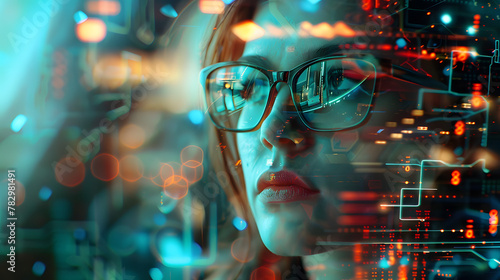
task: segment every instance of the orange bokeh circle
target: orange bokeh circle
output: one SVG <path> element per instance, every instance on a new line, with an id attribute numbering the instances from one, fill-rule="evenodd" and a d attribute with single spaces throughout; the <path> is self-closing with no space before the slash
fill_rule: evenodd
<path id="1" fill-rule="evenodd" d="M 186 147 L 181 151 L 181 156 L 180 154 L 182 164 L 189 164 L 189 167 L 196 167 L 202 164 L 203 162 L 203 151 L 200 147 L 193 145 L 191 145 Z"/>
<path id="2" fill-rule="evenodd" d="M 66 157 L 58 161 L 54 168 L 55 177 L 58 182 L 62 185 L 69 187 L 73 187 L 78 185 L 84 181 L 85 175 L 85 167 L 83 163 L 79 160 L 75 158 L 71 157 Z"/>
<path id="3" fill-rule="evenodd" d="M 189 184 L 187 180 L 181 176 L 175 175 L 174 175 L 172 180 L 167 180 L 165 181 L 164 190 L 163 189 L 164 194 L 172 198 L 177 200 L 182 198 L 186 196 L 188 192 L 189 186 Z M 169 185 L 167 185 L 168 181 L 172 181 Z"/>
<path id="4" fill-rule="evenodd" d="M 125 180 L 130 182 L 134 182 L 138 180 L 143 177 L 144 171 L 144 167 L 142 161 L 137 157 L 133 155 L 128 155 L 123 157 L 122 157 L 119 162 L 119 174 L 121 178 Z"/>
<path id="5" fill-rule="evenodd" d="M 110 154 L 105 153 L 101 153 L 95 157 L 92 161 L 91 166 L 91 171 L 94 176 L 98 179 L 104 181 L 108 181 L 112 180 L 118 176 L 119 172 L 119 163 L 118 159 L 114 156 Z"/>

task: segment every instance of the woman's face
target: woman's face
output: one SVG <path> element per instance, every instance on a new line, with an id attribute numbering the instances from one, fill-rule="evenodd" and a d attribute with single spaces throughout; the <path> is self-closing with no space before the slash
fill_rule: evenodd
<path id="1" fill-rule="evenodd" d="M 374 141 L 366 138 L 368 128 L 383 128 L 386 121 L 390 120 L 390 115 L 372 116 L 364 126 L 338 132 L 318 132 L 307 129 L 300 120 L 293 106 L 289 87 L 284 82 L 276 85 L 277 95 L 271 110 L 257 131 L 237 134 L 237 142 L 243 170 L 249 202 L 263 242 L 273 252 L 280 255 L 303 255 L 319 253 L 324 249 L 317 245 L 317 241 L 354 241 L 348 237 L 354 232 L 358 235 L 363 225 L 387 223 L 384 211 L 380 206 L 380 199 L 371 197 L 378 183 L 372 184 L 373 175 L 368 170 L 380 168 L 376 165 L 387 156 Z M 366 40 L 357 38 L 361 33 L 357 32 L 355 36 L 343 37 L 338 35 L 327 39 L 304 35 L 300 28 L 306 21 L 313 25 L 328 23 L 331 28 L 336 27 L 341 28 L 347 17 L 353 17 L 339 1 L 320 1 L 315 12 L 310 12 L 300 8 L 309 1 L 283 1 L 263 4 L 259 6 L 253 22 L 265 29 L 267 35 L 247 43 L 241 60 L 259 64 L 264 68 L 283 71 L 292 69 L 302 63 L 326 54 L 333 55 L 334 51 L 327 53 L 323 51 L 326 47 Z M 381 98 L 373 110 L 390 110 L 391 105 Z M 378 67 L 376 59 L 371 55 L 365 57 Z M 352 199 L 354 193 L 364 198 Z M 336 30 L 340 35 L 342 30 Z"/>

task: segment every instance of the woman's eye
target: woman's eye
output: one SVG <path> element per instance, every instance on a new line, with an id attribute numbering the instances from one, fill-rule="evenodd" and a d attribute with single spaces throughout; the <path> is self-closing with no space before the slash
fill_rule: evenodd
<path id="1" fill-rule="evenodd" d="M 245 81 L 241 83 L 242 87 L 242 97 L 248 101 L 257 102 L 263 99 L 264 99 L 264 94 L 265 94 L 263 89 L 265 85 L 265 81 L 264 81 L 260 79 L 254 79 L 249 81 Z"/>
<path id="2" fill-rule="evenodd" d="M 333 67 L 328 70 L 327 77 L 327 83 L 329 86 L 331 91 L 332 90 L 336 90 L 341 86 L 344 79 L 344 70 L 341 68 Z"/>

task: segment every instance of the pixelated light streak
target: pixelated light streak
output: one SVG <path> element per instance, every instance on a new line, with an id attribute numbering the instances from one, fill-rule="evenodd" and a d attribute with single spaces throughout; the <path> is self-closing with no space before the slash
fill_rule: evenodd
<path id="1" fill-rule="evenodd" d="M 305 21 L 300 23 L 299 36 L 303 37 L 307 37 L 311 36 L 330 40 L 338 36 L 343 37 L 352 37 L 356 36 L 356 32 L 343 22 L 339 21 L 334 24 L 333 25 L 325 22 L 314 25 L 307 21 Z"/>
<path id="2" fill-rule="evenodd" d="M 265 35 L 265 30 L 261 27 L 252 21 L 251 20 L 247 20 L 247 21 L 242 22 L 235 25 L 231 28 L 232 32 L 239 38 L 244 41 L 247 42 L 257 39 Z"/>

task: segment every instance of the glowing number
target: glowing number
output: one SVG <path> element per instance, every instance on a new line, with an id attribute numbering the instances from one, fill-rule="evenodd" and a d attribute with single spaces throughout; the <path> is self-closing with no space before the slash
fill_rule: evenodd
<path id="1" fill-rule="evenodd" d="M 472 229 L 468 229 L 466 232 L 466 238 L 471 239 L 471 238 L 475 238 L 474 235 L 473 231 Z"/>
<path id="2" fill-rule="evenodd" d="M 455 125 L 455 131 L 454 131 L 456 135 L 463 135 L 465 131 L 465 125 L 463 121 L 458 121 Z"/>
<path id="3" fill-rule="evenodd" d="M 456 171 L 453 171 L 451 175 L 452 175 L 451 181 L 450 179 L 451 184 L 456 186 L 456 185 L 460 184 L 461 180 L 460 176 L 461 174 L 458 170 L 454 170 Z"/>
<path id="4" fill-rule="evenodd" d="M 410 170 L 410 166 L 407 166 L 403 169 L 407 172 L 411 171 Z"/>
<path id="5" fill-rule="evenodd" d="M 490 216 L 489 221 L 490 225 L 488 230 L 490 234 L 495 235 L 496 235 L 497 231 L 498 219 L 498 212 L 496 209 L 492 209 L 489 213 Z"/>

